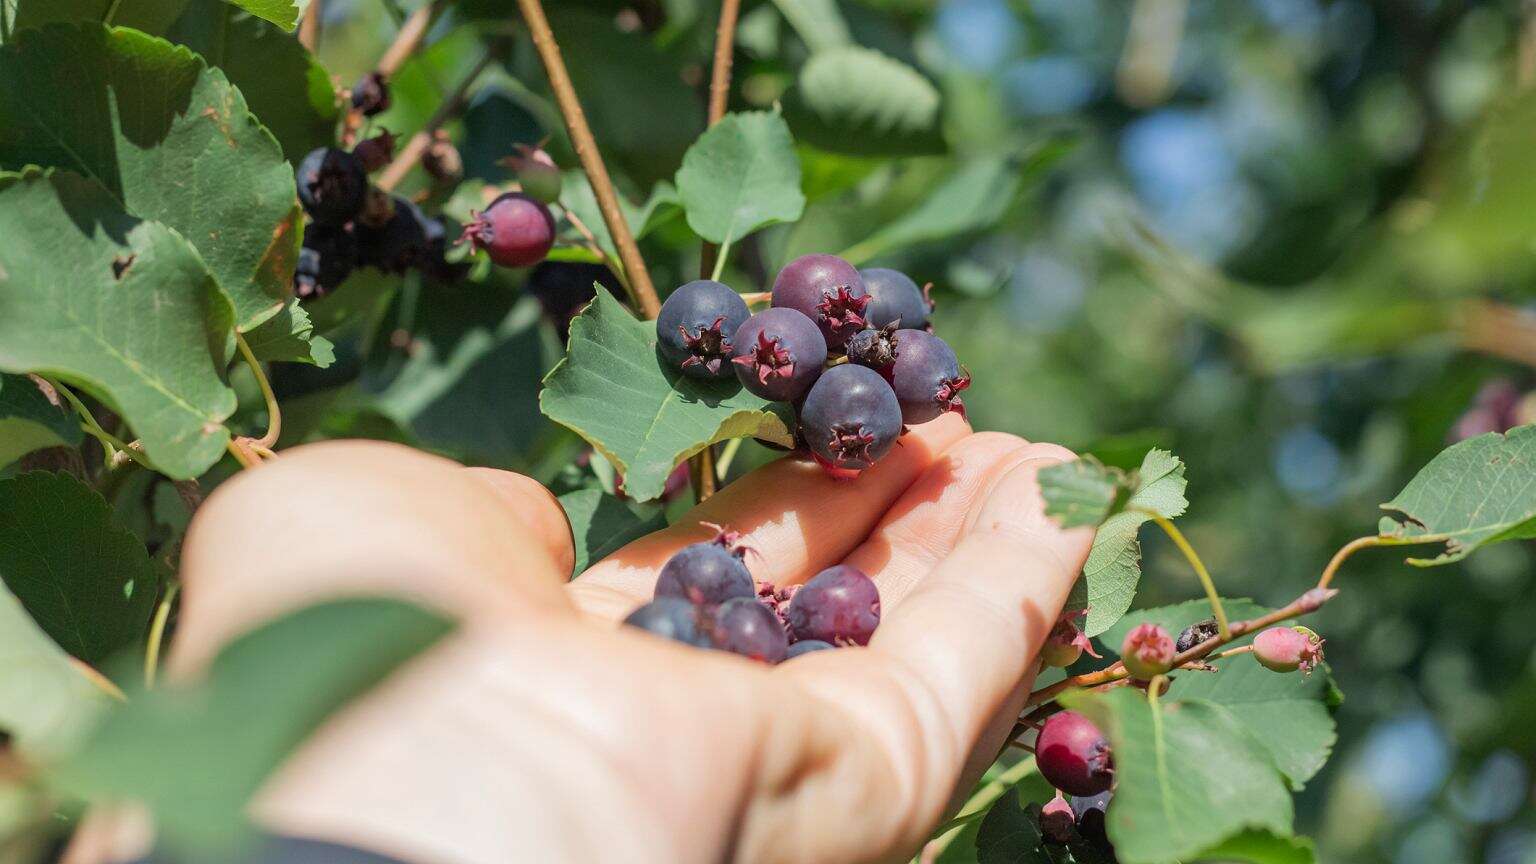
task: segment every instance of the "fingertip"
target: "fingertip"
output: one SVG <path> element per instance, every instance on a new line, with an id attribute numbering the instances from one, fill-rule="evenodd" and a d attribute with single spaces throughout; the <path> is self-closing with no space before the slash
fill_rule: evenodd
<path id="1" fill-rule="evenodd" d="M 560 571 L 569 574 L 574 567 L 575 556 L 573 531 L 563 508 L 550 490 L 534 479 L 514 472 L 484 467 L 471 467 L 466 470 L 469 474 L 493 489 L 509 509 L 509 516 L 527 526 L 533 535 L 542 541 L 546 551 Z"/>

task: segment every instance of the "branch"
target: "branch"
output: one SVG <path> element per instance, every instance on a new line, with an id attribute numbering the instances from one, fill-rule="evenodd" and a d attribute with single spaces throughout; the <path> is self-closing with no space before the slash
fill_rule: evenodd
<path id="1" fill-rule="evenodd" d="M 495 58 L 496 52 L 489 48 L 445 99 L 423 129 L 417 132 L 398 152 L 395 158 L 382 172 L 376 184 L 378 188 L 386 192 L 392 191 L 419 161 L 432 141 L 433 133 L 444 125 L 455 114 L 472 84 Z"/>
<path id="2" fill-rule="evenodd" d="M 391 79 L 420 46 L 437 12 L 438 2 L 429 2 L 411 14 L 398 31 L 395 39 L 378 61 L 373 71 L 385 79 Z M 320 0 L 313 0 L 317 6 Z"/>
<path id="3" fill-rule="evenodd" d="M 539 0 L 518 0 L 518 4 L 543 65 L 577 155 L 587 176 L 630 283 L 631 299 L 648 320 L 659 315 L 660 302 L 635 240 L 625 220 L 614 188 L 576 94 L 557 44 Z"/>
<path id="4" fill-rule="evenodd" d="M 316 53 L 320 42 L 322 22 L 322 0 L 312 0 L 301 20 L 298 31 L 298 40 L 303 48 L 312 54 Z"/>
<path id="5" fill-rule="evenodd" d="M 739 0 L 722 0 L 720 20 L 717 29 L 709 96 L 708 125 L 713 127 L 726 114 L 733 61 L 734 35 L 739 13 Z M 715 244 L 705 241 L 701 249 L 700 278 L 717 278 L 713 275 L 717 267 L 717 257 L 720 251 Z"/>

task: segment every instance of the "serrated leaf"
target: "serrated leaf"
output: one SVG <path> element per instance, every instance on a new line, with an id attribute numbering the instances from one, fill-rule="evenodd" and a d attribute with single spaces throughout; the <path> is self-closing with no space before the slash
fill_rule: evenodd
<path id="1" fill-rule="evenodd" d="M 244 97 L 251 112 L 277 140 L 287 161 L 296 165 L 308 151 L 332 143 L 339 112 L 335 88 L 327 71 L 288 33 L 254 15 L 242 12 L 223 0 L 190 0 L 190 5 L 167 31 L 155 33 L 193 50 L 223 72 Z"/>
<path id="2" fill-rule="evenodd" d="M 1249 830 L 1236 835 L 1195 856 L 1193 861 L 1227 864 L 1238 862 L 1249 862 L 1253 864 L 1312 864 L 1315 860 L 1315 849 L 1309 840 L 1299 837 L 1283 837 L 1267 831 Z"/>
<path id="3" fill-rule="evenodd" d="M 259 17 L 278 25 L 286 31 L 293 31 L 311 0 L 226 0 L 229 2 Z"/>
<path id="4" fill-rule="evenodd" d="M 166 226 L 125 215 L 100 185 L 68 172 L 0 177 L 0 274 L 0 371 L 43 373 L 88 391 L 122 415 L 158 469 L 177 479 L 195 478 L 221 457 L 230 436 L 222 422 L 233 412 L 237 400 L 220 376 L 228 364 L 232 313 L 194 249 Z"/>
<path id="5" fill-rule="evenodd" d="M 731 113 L 699 137 L 686 153 L 675 179 L 690 227 L 702 238 L 718 244 L 734 241 L 766 225 L 799 219 L 806 201 L 800 189 L 800 168 L 788 127 L 779 115 L 769 112 Z"/>
<path id="6" fill-rule="evenodd" d="M 850 43 L 850 36 L 847 23 L 838 8 L 835 0 L 773 0 L 774 4 L 800 37 L 813 52 Z"/>
<path id="7" fill-rule="evenodd" d="M 13 746 L 30 758 L 43 763 L 63 756 L 79 744 L 101 713 L 108 709 L 108 697 L 77 669 L 68 655 L 44 634 L 12 594 L 0 587 L 0 729 L 10 734 Z"/>
<path id="8" fill-rule="evenodd" d="M 72 22 L 110 23 L 115 26 L 129 27 L 157 35 L 163 33 L 182 12 L 190 0 L 70 0 L 18 0 L 12 30 L 17 31 L 27 28 L 37 28 L 51 23 Z"/>
<path id="9" fill-rule="evenodd" d="M 1434 558 L 1410 558 L 1408 562 L 1417 566 L 1433 566 L 1461 560 L 1483 546 L 1503 541 L 1536 537 L 1536 426 L 1520 426 L 1503 434 L 1491 433 L 1465 440 L 1445 449 L 1426 465 L 1394 499 L 1380 506 L 1395 515 L 1382 518 L 1381 534 L 1400 539 L 1431 538 L 1445 541 L 1445 552 Z"/>
<path id="10" fill-rule="evenodd" d="M 1090 636 L 1101 634 L 1112 625 L 1130 608 L 1140 576 L 1140 546 L 1137 537 L 1140 527 L 1150 518 L 1145 511 L 1154 512 L 1170 520 L 1182 514 L 1186 508 L 1184 466 L 1180 460 L 1167 451 L 1154 449 L 1147 453 L 1136 475 L 1135 490 L 1126 501 L 1124 509 L 1112 515 L 1099 526 L 1081 577 L 1069 596 L 1068 607 L 1089 609 L 1082 629 Z"/>
<path id="11" fill-rule="evenodd" d="M 1122 474 L 1091 459 L 1078 459 L 1042 469 L 1038 474 L 1038 480 L 1045 505 L 1045 515 L 1054 519 L 1064 528 L 1099 525 L 1107 518 L 1114 506 L 1125 479 Z"/>
<path id="12" fill-rule="evenodd" d="M 57 446 L 77 446 L 82 436 L 79 422 L 68 407 L 51 402 L 34 381 L 24 375 L 11 375 L 0 373 L 0 469 L 34 450 Z"/>
<path id="13" fill-rule="evenodd" d="M 800 69 L 795 88 L 787 95 L 785 110 L 796 138 L 831 152 L 864 155 L 904 156 L 942 153 L 945 147 L 939 123 L 940 93 L 929 80 L 907 64 L 869 48 L 852 45 L 839 45 L 816 51 Z M 973 210 L 982 197 L 966 202 Z"/>
<path id="14" fill-rule="evenodd" d="M 186 49 L 130 29 L 56 24 L 23 32 L 0 50 L 0 168 L 14 170 L 30 165 L 68 169 L 97 182 L 130 215 L 162 222 L 189 240 L 235 308 L 237 326 L 244 332 L 277 313 L 289 292 L 300 239 L 298 208 L 292 172 L 275 140 L 251 115 L 242 96 L 220 72 Z"/>
<path id="15" fill-rule="evenodd" d="M 241 637 L 219 652 L 204 681 L 194 686 L 131 692 L 128 704 L 111 714 L 81 750 L 47 775 L 57 790 L 89 801 L 130 799 L 143 802 L 153 813 L 161 842 L 176 852 L 198 860 L 230 860 L 248 831 L 243 813 L 248 800 L 271 771 L 330 714 L 383 680 L 399 665 L 442 638 L 452 626 L 438 615 L 396 600 L 353 599 L 308 607 Z"/>
<path id="16" fill-rule="evenodd" d="M 560 202 L 563 207 L 574 213 L 593 234 L 600 248 L 615 262 L 620 259 L 585 173 L 578 170 L 564 172 Z M 644 205 L 635 205 L 622 194 L 618 195 L 619 205 L 627 224 L 637 241 L 675 216 L 683 205 L 677 191 L 669 182 L 661 181 L 654 186 Z"/>
<path id="17" fill-rule="evenodd" d="M 1033 805 L 1029 808 L 1021 807 L 1018 794 L 1005 794 L 992 807 L 981 821 L 975 844 L 977 864 L 1052 864 L 1053 859 L 1043 847 L 1042 836 L 1039 826 L 1038 805 Z"/>
<path id="18" fill-rule="evenodd" d="M 1189 857 L 1248 827 L 1267 830 L 1288 837 L 1293 814 L 1291 797 L 1269 757 L 1226 709 L 1210 702 L 1162 700 L 1155 708 L 1140 690 L 1119 688 L 1102 694 L 1080 691 L 1064 694 L 1061 703 L 1090 717 L 1110 737 L 1115 756 L 1116 790 L 1107 814 L 1108 833 L 1123 864 L 1163 864 Z"/>
<path id="19" fill-rule="evenodd" d="M 677 464 L 712 443 L 736 437 L 756 437 L 785 446 L 793 446 L 791 426 L 779 406 L 746 392 L 733 380 L 704 382 L 682 376 L 657 357 L 655 323 L 638 321 L 601 288 L 592 304 L 572 323 L 567 357 L 546 377 L 539 405 L 545 415 L 581 435 L 625 474 L 625 491 L 637 500 L 650 500 L 661 495 L 667 477 Z"/>
<path id="20" fill-rule="evenodd" d="M 0 481 L 0 577 L 45 632 L 69 653 L 93 665 L 142 638 L 153 608 L 158 585 L 158 576 L 142 542 L 118 522 L 109 503 L 91 487 L 69 475 L 31 472 Z"/>
<path id="21" fill-rule="evenodd" d="M 307 311 L 294 299 L 290 299 L 277 315 L 262 323 L 245 335 L 246 342 L 258 360 L 301 362 L 323 368 L 328 368 L 335 359 L 334 346 L 330 341 L 314 334 L 314 326 Z"/>
<path id="22" fill-rule="evenodd" d="M 600 560 L 631 541 L 666 526 L 665 512 L 659 507 L 618 498 L 598 488 L 575 490 L 557 499 L 567 515 L 575 545 L 575 560 L 572 577 L 579 575 L 591 564 Z"/>

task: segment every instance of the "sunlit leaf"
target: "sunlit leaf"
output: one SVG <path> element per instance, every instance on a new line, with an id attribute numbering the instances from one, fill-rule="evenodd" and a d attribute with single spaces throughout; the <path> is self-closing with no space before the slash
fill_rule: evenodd
<path id="1" fill-rule="evenodd" d="M 798 219 L 806 203 L 800 188 L 800 167 L 787 126 L 779 115 L 768 112 L 729 114 L 701 136 L 687 152 L 675 180 L 691 228 L 702 238 L 718 244 L 736 240 L 763 226 Z"/>

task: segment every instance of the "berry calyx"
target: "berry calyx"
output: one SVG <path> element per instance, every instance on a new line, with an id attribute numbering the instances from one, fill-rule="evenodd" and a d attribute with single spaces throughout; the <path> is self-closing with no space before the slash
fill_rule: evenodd
<path id="1" fill-rule="evenodd" d="M 923 330 L 901 329 L 894 334 L 896 357 L 889 371 L 892 386 L 900 402 L 904 422 L 913 425 L 929 421 L 948 411 L 964 412 L 959 394 L 969 387 L 972 378 L 960 367 L 956 354 L 944 340 Z"/>
<path id="2" fill-rule="evenodd" d="M 362 163 L 352 154 L 339 149 L 322 147 L 309 152 L 300 163 L 296 173 L 296 183 L 299 200 L 304 209 L 317 224 L 339 226 L 354 219 L 362 209 L 368 188 L 368 183 Z"/>
<path id="3" fill-rule="evenodd" d="M 838 285 L 832 290 L 824 293 L 816 308 L 821 317 L 835 333 L 851 334 L 864 328 L 866 324 L 864 313 L 871 299 L 866 295 L 855 294 L 851 285 Z"/>
<path id="4" fill-rule="evenodd" d="M 869 326 L 875 328 L 893 326 L 905 329 L 925 329 L 929 323 L 929 314 L 933 307 L 926 290 L 920 287 L 907 275 L 896 270 L 885 268 L 866 268 L 858 271 L 872 300 L 868 307 L 866 316 Z"/>
<path id="5" fill-rule="evenodd" d="M 1059 792 L 1056 796 L 1041 808 L 1039 822 L 1042 838 L 1046 843 L 1063 844 L 1071 842 L 1076 836 L 1076 817 L 1072 807 Z"/>
<path id="6" fill-rule="evenodd" d="M 396 136 L 384 129 L 379 134 L 358 143 L 353 149 L 353 153 L 358 159 L 367 173 L 372 173 L 385 167 L 394 159 Z"/>
<path id="7" fill-rule="evenodd" d="M 827 359 L 826 342 L 816 324 L 796 309 L 771 308 L 750 316 L 735 333 L 733 338 L 734 350 L 732 360 L 737 378 L 747 390 L 766 399 L 792 402 L 802 397 L 820 375 Z"/>
<path id="8" fill-rule="evenodd" d="M 708 542 L 721 546 L 733 555 L 743 560 L 748 552 L 756 554 L 756 550 L 744 543 L 742 539 L 745 535 L 741 532 L 724 525 L 705 521 L 701 521 L 699 524 L 714 531 L 715 535 Z"/>
<path id="9" fill-rule="evenodd" d="M 1073 711 L 1061 711 L 1046 720 L 1036 741 L 1037 764 L 1042 776 L 1054 787 L 1074 796 L 1093 796 L 1108 790 L 1114 781 L 1113 761 L 1109 742 L 1099 728 L 1081 714 Z"/>
<path id="10" fill-rule="evenodd" d="M 790 600 L 785 616 L 792 636 L 797 640 L 816 640 L 836 645 L 867 644 L 879 624 L 881 609 L 878 589 L 873 581 L 859 569 L 848 565 L 838 565 L 822 571 L 799 588 Z"/>
<path id="11" fill-rule="evenodd" d="M 501 164 L 516 172 L 516 178 L 523 192 L 546 203 L 553 203 L 558 200 L 562 186 L 562 174 L 550 155 L 540 147 L 523 144 L 515 144 L 516 153 L 501 160 Z"/>
<path id="12" fill-rule="evenodd" d="M 777 617 L 769 608 L 754 597 L 738 597 L 723 602 L 710 614 L 707 630 L 712 646 L 762 662 L 777 663 L 786 658 L 789 642 Z"/>
<path id="13" fill-rule="evenodd" d="M 1182 653 L 1220 634 L 1217 621 L 1213 618 L 1208 618 L 1190 625 L 1183 630 L 1175 640 L 1175 648 L 1177 653 Z"/>
<path id="14" fill-rule="evenodd" d="M 869 301 L 868 293 L 858 272 L 851 264 L 833 255 L 813 254 L 796 258 L 779 271 L 772 286 L 772 307 L 796 309 L 815 322 L 821 330 L 830 351 L 840 351 L 849 337 L 865 327 L 865 314 Z"/>
<path id="15" fill-rule="evenodd" d="M 505 193 L 497 198 L 483 211 L 471 211 L 472 220 L 464 229 L 459 242 L 470 242 L 474 250 L 485 250 L 493 262 L 503 267 L 521 267 L 530 266 L 544 260 L 554 243 L 556 228 L 553 217 L 543 202 L 522 193 Z"/>
<path id="16" fill-rule="evenodd" d="M 353 87 L 351 93 L 351 103 L 354 109 L 365 116 L 374 116 L 388 109 L 391 103 L 389 87 L 386 78 L 377 72 L 371 71 L 363 75 Z"/>
<path id="17" fill-rule="evenodd" d="M 901 408 L 891 387 L 877 372 L 858 365 L 842 364 L 825 371 L 812 387 L 800 411 L 801 435 L 811 453 L 827 468 L 843 471 L 863 471 L 885 455 L 895 443 L 902 430 Z"/>
<path id="18" fill-rule="evenodd" d="M 1273 671 L 1285 673 L 1300 670 L 1307 675 L 1323 658 L 1322 648 L 1325 641 L 1307 627 L 1298 627 L 1274 627 L 1261 632 L 1253 642 L 1253 653 L 1260 664 Z"/>
<path id="19" fill-rule="evenodd" d="M 1176 652 L 1173 638 L 1160 626 L 1148 622 L 1132 628 L 1125 638 L 1121 648 L 1121 659 L 1133 679 L 1146 681 L 1171 669 Z"/>
<path id="20" fill-rule="evenodd" d="M 658 636 L 698 647 L 710 647 L 710 640 L 700 627 L 701 611 L 693 604 L 675 597 L 661 597 L 642 605 L 624 619 L 623 624 L 641 629 Z"/>
<path id="21" fill-rule="evenodd" d="M 1075 619 L 1086 615 L 1087 609 L 1064 612 L 1053 628 L 1040 652 L 1040 659 L 1046 667 L 1066 668 L 1076 662 L 1084 652 L 1095 658 L 1100 656 L 1093 648 L 1090 639 L 1075 625 Z"/>
<path id="22" fill-rule="evenodd" d="M 678 287 L 664 302 L 657 318 L 658 350 L 673 366 L 688 376 L 703 379 L 720 379 L 733 377 L 733 337 L 750 316 L 745 301 L 730 287 L 712 280 L 695 280 Z"/>

